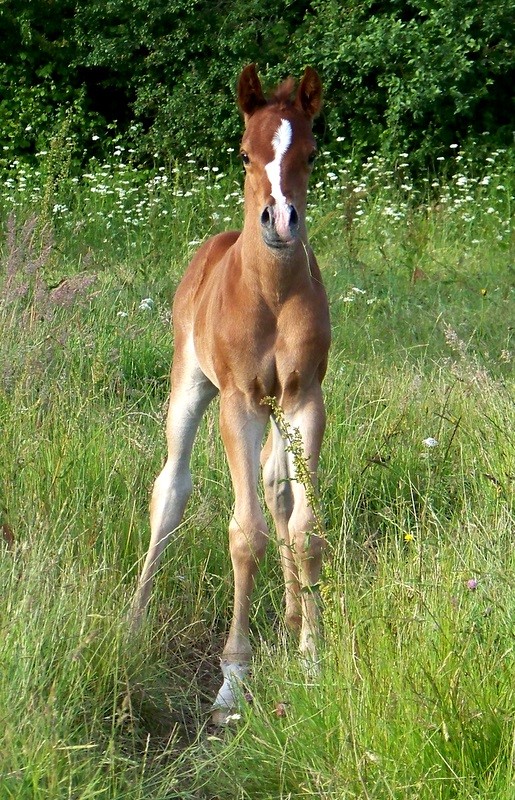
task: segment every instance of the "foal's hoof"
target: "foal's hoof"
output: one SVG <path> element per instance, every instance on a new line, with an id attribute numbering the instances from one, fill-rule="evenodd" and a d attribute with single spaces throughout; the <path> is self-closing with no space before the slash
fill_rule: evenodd
<path id="1" fill-rule="evenodd" d="M 216 707 L 212 709 L 211 717 L 211 721 L 214 726 L 219 727 L 224 727 L 228 725 L 237 715 L 233 713 L 233 709 L 222 708 L 220 707 Z"/>
<path id="2" fill-rule="evenodd" d="M 220 708 L 213 708 L 211 714 L 211 721 L 214 726 L 221 727 L 227 725 L 227 717 L 230 712 L 229 710 Z"/>
<path id="3" fill-rule="evenodd" d="M 212 721 L 214 725 L 221 726 L 225 725 L 234 720 L 240 718 L 235 712 L 237 704 L 237 698 L 243 697 L 243 682 L 249 671 L 248 664 L 238 662 L 234 663 L 222 659 L 221 664 L 222 672 L 224 680 L 212 707 Z"/>

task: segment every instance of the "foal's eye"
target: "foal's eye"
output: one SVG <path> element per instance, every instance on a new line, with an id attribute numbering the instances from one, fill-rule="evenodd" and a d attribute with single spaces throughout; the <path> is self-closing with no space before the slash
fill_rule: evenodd
<path id="1" fill-rule="evenodd" d="M 244 165 L 248 165 L 250 163 L 250 159 L 248 155 L 245 151 L 241 151 L 243 152 L 240 152 L 240 155 L 242 162 Z"/>
<path id="2" fill-rule="evenodd" d="M 308 162 L 311 166 L 315 161 L 317 156 L 317 151 L 315 150 L 313 150 L 308 157 Z"/>

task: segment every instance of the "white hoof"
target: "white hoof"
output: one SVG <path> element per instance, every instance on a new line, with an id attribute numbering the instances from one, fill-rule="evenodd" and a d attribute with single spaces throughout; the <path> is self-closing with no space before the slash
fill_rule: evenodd
<path id="1" fill-rule="evenodd" d="M 233 663 L 222 660 L 221 665 L 222 672 L 224 679 L 223 683 L 212 706 L 212 720 L 215 725 L 226 725 L 236 705 L 236 698 L 241 695 L 242 687 L 242 683 L 249 672 L 249 665 L 240 663 Z"/>

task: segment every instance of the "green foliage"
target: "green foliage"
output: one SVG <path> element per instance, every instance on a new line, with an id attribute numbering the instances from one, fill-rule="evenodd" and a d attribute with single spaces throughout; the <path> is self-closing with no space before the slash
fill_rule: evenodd
<path id="1" fill-rule="evenodd" d="M 172 160 L 189 152 L 217 159 L 238 141 L 240 122 L 233 98 L 236 79 L 243 65 L 256 60 L 270 84 L 290 73 L 298 76 L 307 63 L 319 69 L 325 86 L 326 104 L 323 120 L 318 123 L 320 137 L 331 144 L 338 138 L 342 151 L 417 152 L 420 163 L 428 164 L 443 148 L 489 130 L 492 141 L 506 145 L 512 138 L 511 98 L 513 85 L 515 2 L 439 0 L 397 0 L 393 3 L 318 0 L 306 4 L 272 0 L 265 6 L 256 0 L 215 4 L 206 0 L 95 0 L 81 5 L 65 0 L 4 0 L 0 12 L 5 44 L 0 60 L 0 132 L 12 158 L 44 148 L 64 109 L 74 109 L 74 127 L 78 136 L 77 156 L 85 146 L 90 153 L 102 147 L 103 141 L 91 142 L 94 127 L 100 136 L 112 123 L 131 137 L 140 159 Z"/>
<path id="2" fill-rule="evenodd" d="M 77 19 L 86 66 L 102 71 L 107 77 L 106 85 L 124 92 L 145 132 L 142 149 L 170 158 L 188 152 L 218 155 L 236 141 L 240 125 L 234 98 L 236 80 L 243 65 L 266 54 L 267 60 L 278 63 L 289 34 L 302 16 L 298 5 L 275 0 L 267 5 L 266 14 L 262 14 L 262 4 L 254 0 L 244 5 L 234 1 L 221 5 L 190 0 L 181 0 L 172 4 L 149 0 L 128 3 L 123 0 L 113 0 L 106 3 L 89 3 L 78 12 Z"/>
<path id="3" fill-rule="evenodd" d="M 88 127 L 85 117 L 84 95 L 74 78 L 70 64 L 73 58 L 74 46 L 71 24 L 74 5 L 66 0 L 46 1 L 42 0 L 19 2 L 5 2 L 0 5 L 0 24 L 3 46 L 0 60 L 0 135 L 4 144 L 0 159 L 19 157 L 46 148 L 53 133 L 59 129 L 66 114 L 73 108 L 79 134 L 84 140 Z"/>
<path id="4" fill-rule="evenodd" d="M 513 769 L 510 759 L 512 736 L 510 629 L 515 620 L 513 603 L 508 599 L 513 587 L 512 576 L 502 571 L 490 573 L 485 583 L 467 581 L 470 564 L 486 563 L 467 533 L 450 539 L 441 538 L 435 551 L 428 542 L 402 548 L 382 547 L 374 553 L 374 566 L 357 577 L 350 567 L 349 544 L 334 555 L 323 589 L 325 602 L 326 648 L 318 681 L 308 681 L 295 661 L 289 656 L 277 668 L 277 655 L 261 651 L 257 695 L 253 709 L 242 708 L 239 726 L 217 749 L 217 770 L 212 782 L 222 798 L 312 797 L 321 798 L 409 798 L 413 800 L 463 800 L 476 795 L 493 800 L 511 800 Z M 230 789 L 233 782 L 242 788 L 239 796 Z"/>
<path id="5" fill-rule="evenodd" d="M 514 36 L 515 4 L 487 0 L 479 5 L 471 0 L 464 3 L 451 0 L 429 3 L 424 0 L 389 3 L 368 2 L 357 4 L 321 0 L 313 5 L 313 14 L 299 34 L 303 61 L 311 60 L 319 66 L 326 83 L 328 121 L 333 133 L 341 133 L 358 147 L 418 151 L 425 160 L 438 154 L 439 148 L 488 130 L 508 142 L 513 131 L 509 108 L 514 61 Z"/>

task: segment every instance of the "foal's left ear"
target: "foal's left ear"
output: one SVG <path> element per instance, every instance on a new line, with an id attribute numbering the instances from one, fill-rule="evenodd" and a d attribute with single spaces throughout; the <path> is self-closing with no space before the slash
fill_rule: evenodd
<path id="1" fill-rule="evenodd" d="M 316 71 L 310 67 L 307 67 L 299 85 L 295 102 L 296 106 L 305 113 L 308 118 L 312 119 L 317 116 L 321 109 L 322 105 L 322 86 L 321 81 Z"/>
<path id="2" fill-rule="evenodd" d="M 251 64 L 244 68 L 239 78 L 237 91 L 238 103 L 240 109 L 244 115 L 245 121 L 259 108 L 267 104 L 257 72 L 255 64 Z"/>

